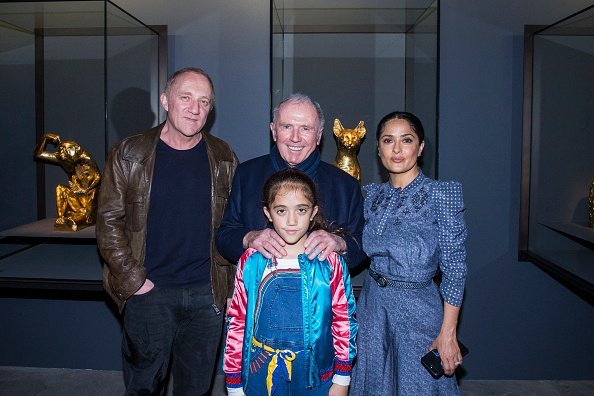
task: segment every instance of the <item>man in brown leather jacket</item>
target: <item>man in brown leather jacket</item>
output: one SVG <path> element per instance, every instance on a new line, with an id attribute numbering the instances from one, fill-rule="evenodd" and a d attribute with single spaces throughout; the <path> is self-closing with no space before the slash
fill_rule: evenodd
<path id="1" fill-rule="evenodd" d="M 174 73 L 169 79 L 160 100 L 167 113 L 167 121 L 144 133 L 127 138 L 115 145 L 107 160 L 100 189 L 96 230 L 99 250 L 104 259 L 104 287 L 124 314 L 122 352 L 126 394 L 161 394 L 166 387 L 169 374 L 173 375 L 174 395 L 199 395 L 208 393 L 212 378 L 222 331 L 225 305 L 232 292 L 234 267 L 215 250 L 214 239 L 225 207 L 238 160 L 231 148 L 223 141 L 202 130 L 214 103 L 214 89 L 210 77 L 201 69 L 187 68 Z"/>

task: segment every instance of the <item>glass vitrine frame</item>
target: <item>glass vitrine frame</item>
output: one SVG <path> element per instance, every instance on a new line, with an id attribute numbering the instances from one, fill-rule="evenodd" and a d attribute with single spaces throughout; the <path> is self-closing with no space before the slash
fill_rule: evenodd
<path id="1" fill-rule="evenodd" d="M 519 249 L 519 260 L 534 263 L 573 290 L 589 299 L 594 295 L 594 229 L 588 225 L 588 196 L 594 176 L 594 127 L 590 121 L 594 102 L 587 87 L 594 87 L 594 77 L 591 72 L 594 67 L 594 5 L 549 26 L 526 26 L 524 40 L 524 105 Z"/>
<path id="2" fill-rule="evenodd" d="M 76 1 L 12 1 L 0 3 L 0 65 L 4 76 L 0 84 L 7 97 L 1 109 L 6 125 L 0 162 L 3 169 L 2 185 L 5 190 L 0 207 L 0 266 L 2 270 L 0 288 L 30 290 L 101 291 L 101 263 L 96 247 L 93 226 L 76 233 L 54 230 L 55 206 L 54 187 L 65 182 L 66 175 L 59 166 L 35 160 L 32 151 L 45 133 L 58 134 L 64 140 L 74 140 L 91 154 L 102 170 L 108 149 L 120 138 L 158 124 L 165 117 L 159 106 L 159 93 L 163 91 L 167 77 L 167 26 L 148 26 L 109 0 L 80 0 Z"/>
<path id="3" fill-rule="evenodd" d="M 433 0 L 385 0 L 368 4 L 332 1 L 290 0 L 272 0 L 271 5 L 271 109 L 291 93 L 301 92 L 307 94 L 320 103 L 325 113 L 326 122 L 322 146 L 322 158 L 331 163 L 337 153 L 332 133 L 333 120 L 338 117 L 346 128 L 353 127 L 363 119 L 367 130 L 367 135 L 360 149 L 358 158 L 362 169 L 362 184 L 383 181 L 387 177 L 377 159 L 375 144 L 375 128 L 380 118 L 390 111 L 401 110 L 413 112 L 421 119 L 425 127 L 426 139 L 422 168 L 425 174 L 434 178 L 438 178 L 438 122 L 439 42 L 439 1 Z"/>

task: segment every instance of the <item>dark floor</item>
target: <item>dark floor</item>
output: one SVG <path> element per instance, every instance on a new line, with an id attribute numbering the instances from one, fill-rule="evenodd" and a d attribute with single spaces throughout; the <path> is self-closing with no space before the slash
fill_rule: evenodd
<path id="1" fill-rule="evenodd" d="M 124 390 L 121 372 L 115 371 L 81 370 L 46 368 L 0 367 L 0 396 L 109 396 L 122 395 Z M 510 396 L 520 395 L 525 396 L 590 396 L 594 395 L 594 381 L 488 381 L 466 380 L 461 382 L 461 393 L 465 396 L 503 395 Z M 223 377 L 218 375 L 212 396 L 226 396 Z"/>

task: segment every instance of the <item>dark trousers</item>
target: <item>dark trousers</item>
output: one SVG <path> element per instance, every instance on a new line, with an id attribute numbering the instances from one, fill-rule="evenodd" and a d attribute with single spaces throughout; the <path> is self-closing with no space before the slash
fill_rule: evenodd
<path id="1" fill-rule="evenodd" d="M 124 330 L 122 346 L 124 379 L 126 386 L 126 395 L 164 395 L 169 374 L 173 376 L 173 395 L 206 395 L 211 385 L 223 326 L 223 313 L 217 314 L 212 306 L 213 300 L 210 284 L 202 287 L 177 289 L 160 289 L 156 287 L 146 294 L 132 297 L 127 301 L 124 316 Z"/>

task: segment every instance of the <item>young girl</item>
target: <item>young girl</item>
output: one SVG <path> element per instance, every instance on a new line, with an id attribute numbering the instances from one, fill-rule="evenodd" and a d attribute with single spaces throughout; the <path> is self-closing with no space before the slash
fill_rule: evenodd
<path id="1" fill-rule="evenodd" d="M 348 270 L 342 257 L 334 252 L 325 261 L 311 260 L 304 254 L 304 243 L 308 232 L 325 228 L 325 223 L 317 205 L 316 189 L 312 180 L 303 172 L 293 169 L 278 171 L 268 179 L 264 186 L 264 212 L 277 233 L 286 243 L 287 256 L 282 259 L 267 259 L 254 249 L 246 249 L 238 264 L 233 297 L 228 313 L 228 331 L 224 360 L 228 394 L 253 396 L 268 395 L 346 395 L 350 381 L 351 364 L 355 354 L 355 339 L 357 324 L 354 317 L 355 307 Z"/>

